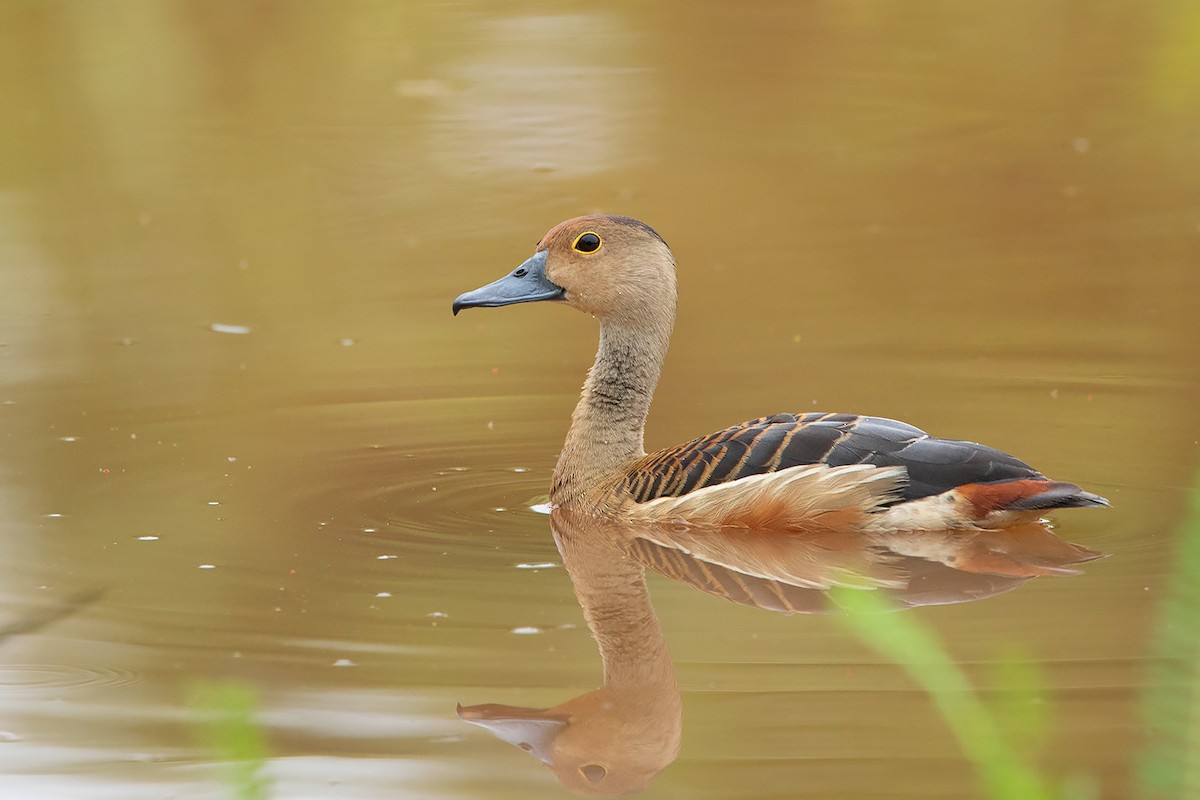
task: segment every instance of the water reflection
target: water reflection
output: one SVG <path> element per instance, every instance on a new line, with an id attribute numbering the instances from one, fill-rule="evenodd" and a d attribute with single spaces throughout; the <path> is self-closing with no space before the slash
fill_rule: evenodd
<path id="1" fill-rule="evenodd" d="M 458 708 L 463 719 L 486 728 L 500 738 L 530 753 L 549 767 L 563 786 L 575 793 L 592 796 L 617 796 L 643 789 L 677 756 L 680 746 L 682 706 L 679 687 L 661 627 L 654 612 L 645 580 L 645 564 L 636 551 L 639 530 L 555 509 L 551 517 L 551 529 L 590 630 L 599 647 L 603 664 L 603 686 L 548 709 L 541 709 L 489 704 Z"/>
<path id="2" fill-rule="evenodd" d="M 76 594 L 57 602 L 26 613 L 22 616 L 6 624 L 0 624 L 0 643 L 13 636 L 35 632 L 92 604 L 103 595 L 103 590 L 88 590 Z"/>
<path id="3" fill-rule="evenodd" d="M 828 529 L 784 533 L 737 530 L 678 529 L 634 527 L 555 509 L 551 515 L 551 530 L 603 663 L 603 686 L 547 709 L 487 703 L 457 708 L 459 716 L 534 756 L 548 767 L 564 787 L 582 796 L 623 796 L 646 788 L 679 754 L 682 730 L 682 702 L 677 677 L 646 585 L 645 568 L 734 602 L 784 614 L 829 611 L 826 590 L 840 585 L 887 592 L 900 607 L 971 602 L 1011 590 L 1038 575 L 1079 575 L 1077 566 L 1105 555 L 1059 538 L 1046 524 L 1032 523 L 1004 530 L 876 533 Z"/>
<path id="4" fill-rule="evenodd" d="M 557 178 L 577 178 L 648 160 L 637 155 L 647 146 L 630 135 L 631 123 L 640 110 L 655 107 L 645 68 L 631 66 L 640 38 L 628 30 L 628 21 L 614 11 L 591 8 L 575 12 L 514 14 L 479 21 L 474 45 L 455 68 L 451 86 L 434 81 L 410 81 L 397 88 L 401 96 L 436 100 L 430 119 L 428 153 L 444 173 L 466 176 L 482 173 L 510 174 L 531 169 Z M 587 30 L 586 38 L 573 34 Z"/>

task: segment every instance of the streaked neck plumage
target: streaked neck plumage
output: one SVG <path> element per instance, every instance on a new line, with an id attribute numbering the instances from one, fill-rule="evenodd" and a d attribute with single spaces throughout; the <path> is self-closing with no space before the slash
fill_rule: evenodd
<path id="1" fill-rule="evenodd" d="M 644 429 L 654 391 L 661 372 L 674 322 L 676 293 L 672 270 L 671 280 L 659 288 L 658 297 L 648 295 L 630 302 L 630 309 L 601 318 L 599 347 L 594 364 L 589 371 L 555 470 L 550 499 L 555 505 L 566 506 L 586 504 L 588 497 L 599 497 L 621 479 L 625 467 L 644 455 Z"/>

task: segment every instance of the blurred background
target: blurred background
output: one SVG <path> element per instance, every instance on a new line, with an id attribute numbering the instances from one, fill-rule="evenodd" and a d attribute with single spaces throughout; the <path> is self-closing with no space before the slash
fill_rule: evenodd
<path id="1" fill-rule="evenodd" d="M 680 315 L 646 439 L 652 449 L 774 411 L 848 411 L 900 418 L 939 435 L 984 441 L 1111 499 L 1112 511 L 1060 513 L 1058 534 L 1111 555 L 1078 577 L 1041 579 L 983 603 L 914 609 L 985 688 L 990 664 L 1012 652 L 1041 669 L 1051 704 L 1043 757 L 1054 774 L 1093 782 L 1101 797 L 1127 797 L 1145 730 L 1139 703 L 1156 612 L 1175 570 L 1176 542 L 1200 448 L 1200 10 L 1194 2 L 613 2 L 3 1 L 0 12 L 0 626 L 88 591 L 105 593 L 56 624 L 0 640 L 0 795 L 17 798 L 228 797 L 192 722 L 194 682 L 229 679 L 254 688 L 278 797 L 564 797 L 537 762 L 455 718 L 456 702 L 550 706 L 599 683 L 599 661 L 544 518 L 529 510 L 544 494 L 596 336 L 594 321 L 549 305 L 450 315 L 450 300 L 515 268 L 553 223 L 593 211 L 639 216 L 663 234 L 679 261 Z M 945 726 L 916 685 L 825 617 L 770 615 L 655 577 L 650 586 L 684 692 L 683 750 L 647 797 L 972 797 L 978 784 Z"/>

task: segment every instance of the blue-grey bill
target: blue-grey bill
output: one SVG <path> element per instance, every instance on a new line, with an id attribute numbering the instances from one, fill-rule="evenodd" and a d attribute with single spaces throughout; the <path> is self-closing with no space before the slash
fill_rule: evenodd
<path id="1" fill-rule="evenodd" d="M 496 307 L 528 302 L 563 299 L 564 290 L 550 281 L 545 274 L 546 250 L 538 252 L 510 274 L 492 283 L 461 295 L 454 300 L 452 309 L 455 316 L 462 309 L 476 307 Z"/>

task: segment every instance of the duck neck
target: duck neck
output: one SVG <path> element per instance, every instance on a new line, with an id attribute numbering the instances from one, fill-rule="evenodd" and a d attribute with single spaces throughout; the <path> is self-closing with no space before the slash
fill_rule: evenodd
<path id="1" fill-rule="evenodd" d="M 644 455 L 644 429 L 654 391 L 660 375 L 673 323 L 673 308 L 633 321 L 604 318 L 601 322 L 599 349 L 584 384 L 555 472 L 551 498 L 556 505 L 569 504 L 592 492 L 602 491 L 631 462 Z"/>

